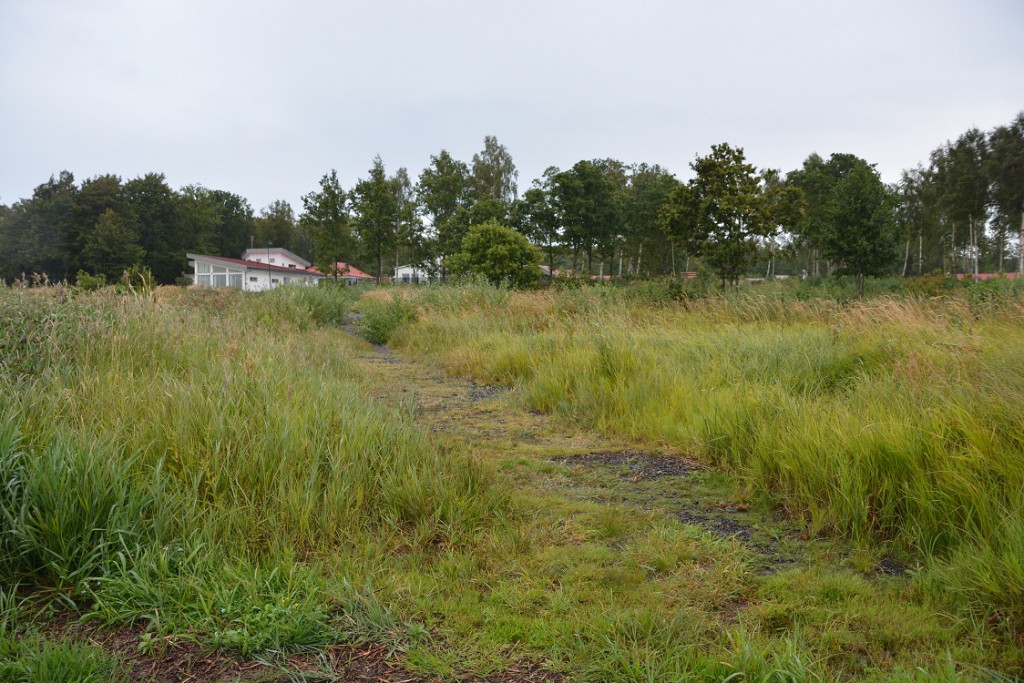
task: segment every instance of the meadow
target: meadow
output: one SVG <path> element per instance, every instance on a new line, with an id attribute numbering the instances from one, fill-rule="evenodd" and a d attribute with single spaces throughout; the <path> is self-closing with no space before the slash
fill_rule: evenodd
<path id="1" fill-rule="evenodd" d="M 926 568 L 920 583 L 981 618 L 1000 622 L 1019 632 L 1024 623 L 1024 390 L 1024 295 L 1012 281 L 943 291 L 940 296 L 883 293 L 870 298 L 810 297 L 802 285 L 785 285 L 714 295 L 667 291 L 664 300 L 628 288 L 596 287 L 525 294 L 479 287 L 403 292 L 406 305 L 422 311 L 418 325 L 395 331 L 396 346 L 431 356 L 453 373 L 483 382 L 514 385 L 528 407 L 636 440 L 671 444 L 739 477 L 761 497 L 802 521 L 810 535 L 839 535 L 855 543 L 882 547 Z"/>
<path id="2" fill-rule="evenodd" d="M 163 656 L 183 642 L 233 658 L 276 666 L 294 679 L 334 680 L 332 668 L 289 670 L 294 655 L 315 658 L 336 644 L 379 643 L 413 676 L 489 676 L 519 664 L 563 680 L 1000 680 L 1021 670 L 1024 603 L 1024 421 L 1020 293 L 995 287 L 940 296 L 883 296 L 853 301 L 808 297 L 780 288 L 727 296 L 605 287 L 527 292 L 468 285 L 375 290 L 358 299 L 346 288 L 282 289 L 263 294 L 170 288 L 86 293 L 62 288 L 4 289 L 0 295 L 0 681 L 132 680 L 139 656 Z M 743 546 L 656 512 L 629 507 L 630 483 L 602 473 L 579 474 L 551 459 L 570 453 L 576 442 L 692 456 L 708 468 L 699 485 L 782 517 L 815 544 L 815 560 L 792 570 L 763 575 Z M 387 364 L 393 374 L 424 366 L 512 391 L 493 400 L 493 414 L 459 406 L 447 396 L 458 384 L 424 383 L 418 391 L 443 393 L 446 411 L 476 422 L 453 434 L 430 428 L 415 397 L 401 397 L 361 359 L 373 349 L 340 327 L 354 306 L 364 336 L 408 356 L 410 365 Z M 54 625 L 71 620 L 130 634 L 130 651 L 64 635 Z M 550 431 L 552 447 L 485 436 L 499 419 Z M 910 571 L 900 579 L 877 578 L 870 568 L 881 557 L 893 557 Z"/>

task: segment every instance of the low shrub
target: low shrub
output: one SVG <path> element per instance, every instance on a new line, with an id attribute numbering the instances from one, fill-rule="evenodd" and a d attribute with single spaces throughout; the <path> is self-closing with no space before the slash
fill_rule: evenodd
<path id="1" fill-rule="evenodd" d="M 381 345 L 387 344 L 399 328 L 415 320 L 417 316 L 417 308 L 412 303 L 396 293 L 392 293 L 391 297 L 385 298 L 381 297 L 365 298 L 360 303 L 359 329 L 364 338 L 371 343 Z"/>

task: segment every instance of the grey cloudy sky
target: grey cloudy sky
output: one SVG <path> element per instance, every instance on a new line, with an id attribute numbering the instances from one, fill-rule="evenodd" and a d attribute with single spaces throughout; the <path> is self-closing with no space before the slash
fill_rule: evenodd
<path id="1" fill-rule="evenodd" d="M 296 206 L 328 168 L 335 168 L 348 188 L 380 153 L 389 171 L 405 165 L 414 177 L 442 147 L 467 162 L 490 133 L 509 148 L 519 169 L 521 189 L 551 164 L 566 168 L 579 159 L 603 157 L 662 164 L 684 179 L 694 156 L 723 140 L 744 147 L 752 164 L 790 170 L 811 153 L 851 152 L 877 164 L 887 182 L 925 158 L 933 147 L 974 125 L 986 129 L 1010 121 L 1024 106 L 1024 3 L 1018 1 L 739 1 L 485 1 L 266 2 L 250 0 L 0 0 L 0 201 L 10 204 L 63 168 L 82 178 L 109 172 L 128 178 L 150 171 L 164 172 L 174 188 L 194 182 L 244 195 L 257 209 L 280 197 Z"/>

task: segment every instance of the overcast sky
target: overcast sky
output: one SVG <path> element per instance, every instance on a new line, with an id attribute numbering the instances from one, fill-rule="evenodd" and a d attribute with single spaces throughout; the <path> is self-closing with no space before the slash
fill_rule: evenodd
<path id="1" fill-rule="evenodd" d="M 1019 0 L 717 1 L 385 1 L 362 2 L 218 0 L 0 0 L 0 202 L 10 204 L 64 168 L 81 179 L 106 172 L 129 178 L 151 171 L 164 172 L 173 188 L 195 183 L 239 193 L 258 209 L 279 197 L 301 209 L 300 199 L 332 167 L 350 188 L 380 153 L 389 172 L 405 165 L 414 177 L 441 148 L 468 162 L 489 133 L 508 147 L 520 172 L 521 191 L 550 164 L 565 168 L 580 159 L 605 157 L 662 164 L 685 180 L 692 159 L 723 140 L 744 148 L 752 164 L 788 171 L 811 153 L 851 152 L 877 165 L 886 181 L 897 181 L 900 170 L 924 161 L 933 147 L 975 125 L 983 129 L 1009 122 L 1024 106 L 1024 3 Z"/>

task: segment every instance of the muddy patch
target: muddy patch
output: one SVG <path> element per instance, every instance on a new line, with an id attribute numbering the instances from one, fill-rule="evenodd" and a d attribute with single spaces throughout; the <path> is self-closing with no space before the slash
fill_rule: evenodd
<path id="1" fill-rule="evenodd" d="M 701 469 L 697 463 L 677 456 L 657 455 L 635 452 L 595 452 L 584 454 L 553 458 L 554 462 L 572 467 L 579 466 L 617 467 L 623 469 L 623 478 L 631 481 L 654 480 L 669 477 L 685 477 Z"/>
<path id="2" fill-rule="evenodd" d="M 380 643 L 342 644 L 330 645 L 310 653 L 282 657 L 272 663 L 234 658 L 225 653 L 210 650 L 187 638 L 161 637 L 140 648 L 146 632 L 141 625 L 105 628 L 94 622 L 80 622 L 75 614 L 65 613 L 49 624 L 47 629 L 50 639 L 91 643 L 120 659 L 131 680 L 144 680 L 153 683 L 215 683 L 224 681 L 272 683 L 297 681 L 344 681 L 354 683 L 442 683 L 441 677 L 418 674 L 393 657 L 393 647 Z M 564 678 L 547 670 L 541 662 L 511 658 L 505 670 L 483 677 L 465 673 L 458 679 L 474 683 L 560 683 Z"/>
<path id="3" fill-rule="evenodd" d="M 632 505 L 649 512 L 660 512 L 719 539 L 737 542 L 751 553 L 755 572 L 765 574 L 780 571 L 796 563 L 789 541 L 798 541 L 796 534 L 788 529 L 780 529 L 781 520 L 760 517 L 745 505 L 721 500 L 716 493 L 703 489 L 692 475 L 705 469 L 696 462 L 682 457 L 626 451 L 622 452 L 594 452 L 551 459 L 556 463 L 575 468 L 600 469 L 615 473 L 630 486 L 614 499 L 621 504 Z M 774 536 L 765 530 L 766 524 L 783 536 Z M 575 488 L 580 484 L 572 483 L 568 488 Z M 587 498 L 599 502 L 601 498 Z"/>
<path id="4" fill-rule="evenodd" d="M 468 399 L 473 402 L 479 402 L 499 398 L 508 390 L 503 387 L 479 384 L 471 380 L 469 384 Z"/>

